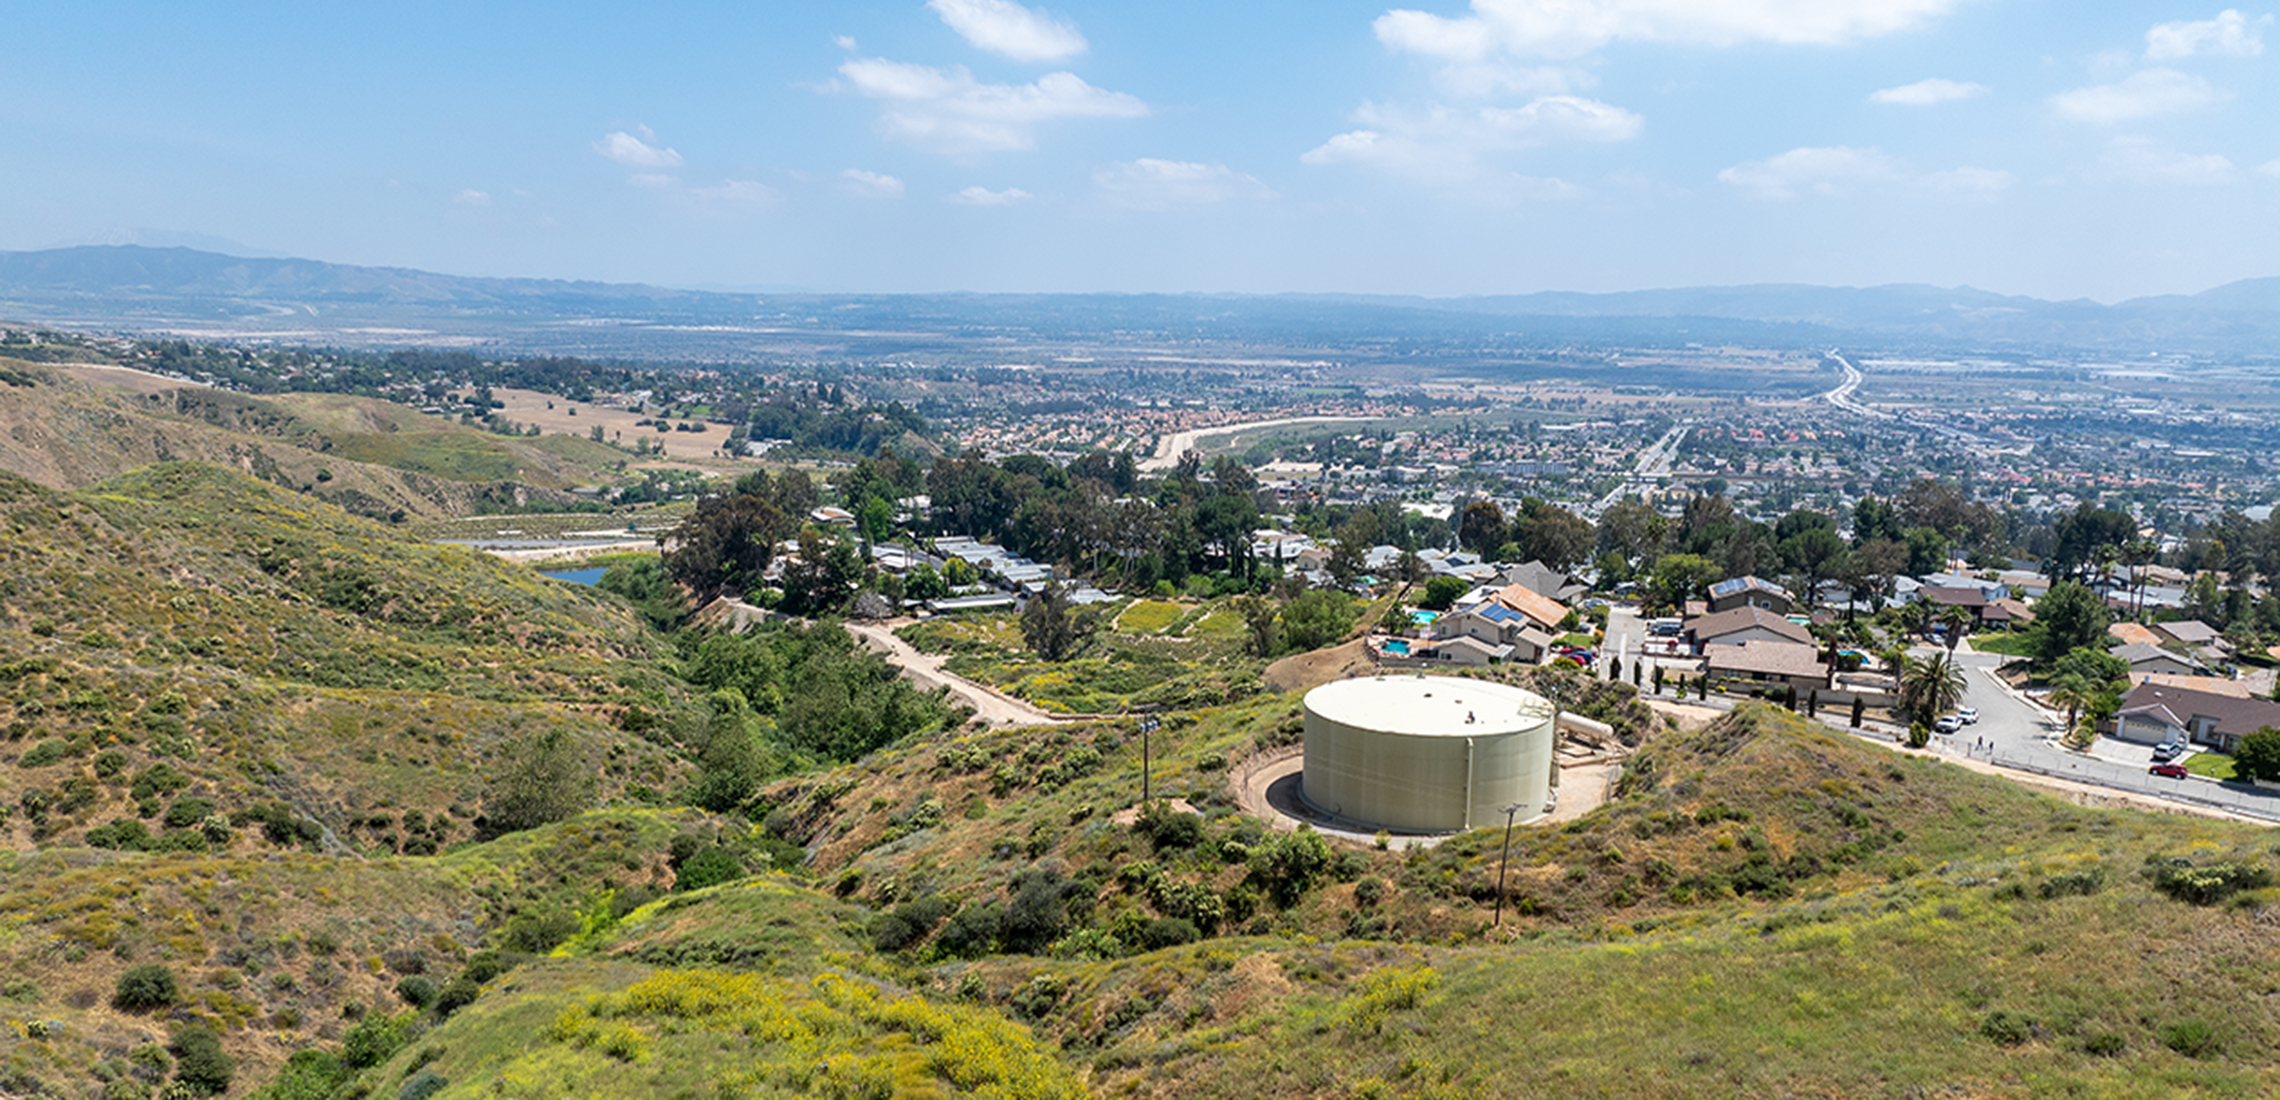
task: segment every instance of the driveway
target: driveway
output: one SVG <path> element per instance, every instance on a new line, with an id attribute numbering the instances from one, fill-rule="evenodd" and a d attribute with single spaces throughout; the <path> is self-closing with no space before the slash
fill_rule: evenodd
<path id="1" fill-rule="evenodd" d="M 947 687 L 953 697 L 974 708 L 977 716 L 991 726 L 1008 726 L 1054 724 L 1069 721 L 997 690 L 944 670 L 944 656 L 922 653 L 895 635 L 894 628 L 911 622 L 905 618 L 878 623 L 846 622 L 845 627 L 850 633 L 903 669 L 908 679 L 925 688 Z"/>
<path id="2" fill-rule="evenodd" d="M 1649 652 L 1650 635 L 1645 621 L 1636 607 L 1610 606 L 1604 645 L 1605 653 L 1619 659 L 1624 667 L 1623 680 L 1629 683 L 1633 666 L 1644 659 L 1646 665 L 1638 680 L 1642 687 L 1651 688 L 1654 669 L 1661 665 L 1675 672 L 1682 670 L 1691 673 L 1699 668 L 1700 659 L 1683 655 L 1664 655 L 1659 651 Z M 1607 679 L 1608 662 L 1602 659 L 1596 672 L 1600 679 Z"/>

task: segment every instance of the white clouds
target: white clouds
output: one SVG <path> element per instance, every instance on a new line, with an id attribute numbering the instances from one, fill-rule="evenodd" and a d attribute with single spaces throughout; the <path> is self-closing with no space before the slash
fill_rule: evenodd
<path id="1" fill-rule="evenodd" d="M 657 173 L 636 173 L 628 178 L 628 182 L 634 186 L 649 189 L 659 189 L 670 188 L 678 183 L 678 177 L 669 174 Z"/>
<path id="2" fill-rule="evenodd" d="M 1902 190 L 1951 199 L 1984 199 L 1993 197 L 2017 183 L 2012 173 L 1968 166 L 1928 173 L 1915 173 L 1902 161 L 1874 148 L 1833 147 L 1800 147 L 1765 160 L 1745 162 L 1719 172 L 1717 179 L 1763 200 L 1788 200 L 1801 194 L 1838 195 L 1866 191 Z"/>
<path id="3" fill-rule="evenodd" d="M 1008 0 L 929 0 L 928 5 L 950 28 L 978 48 L 1024 62 L 1061 62 L 1086 52 L 1089 44 L 1074 25 Z"/>
<path id="4" fill-rule="evenodd" d="M 1945 14 L 1961 0 L 1471 0 L 1471 15 L 1453 18 L 1403 8 L 1389 11 L 1372 24 L 1379 41 L 1396 50 L 1454 62 L 1477 61 L 1500 53 L 1518 56 L 1580 57 L 1617 40 L 1679 42 L 1723 46 L 1753 41 L 1822 45 L 1843 44 L 1904 30 Z"/>
<path id="5" fill-rule="evenodd" d="M 1093 172 L 1094 183 L 1105 199 L 1117 205 L 1146 209 L 1156 209 L 1207 204 L 1238 199 L 1274 198 L 1274 192 L 1254 176 L 1238 173 L 1223 165 L 1142 158 L 1105 166 Z"/>
<path id="6" fill-rule="evenodd" d="M 902 180 L 890 175 L 850 168 L 843 171 L 840 175 L 842 186 L 851 193 L 868 198 L 894 198 L 902 196 L 906 189 Z"/>
<path id="7" fill-rule="evenodd" d="M 961 205 L 997 207 L 1013 205 L 1033 198 L 1029 193 L 1017 188 L 1007 188 L 997 192 L 975 184 L 947 197 L 945 201 Z"/>
<path id="8" fill-rule="evenodd" d="M 1746 162 L 1720 171 L 1718 180 L 1766 199 L 1789 199 L 1802 189 L 1822 194 L 1835 194 L 1869 184 L 1893 181 L 1901 176 L 1900 162 L 1878 150 L 1837 147 L 1800 147 L 1766 160 Z"/>
<path id="9" fill-rule="evenodd" d="M 1867 97 L 1871 103 L 1908 106 L 1929 106 L 1968 99 L 1984 94 L 1989 89 L 1977 83 L 1955 81 L 1941 78 L 1931 78 L 1909 84 L 1875 91 Z"/>
<path id="10" fill-rule="evenodd" d="M 697 199 L 720 207 L 745 208 L 772 205 L 781 198 L 778 192 L 757 181 L 727 179 L 716 185 L 687 188 L 687 194 Z"/>
<path id="11" fill-rule="evenodd" d="M 2143 185 L 2207 185 L 2229 183 L 2238 179 L 2238 172 L 2230 159 L 2218 154 L 2201 155 L 2184 153 L 2151 138 L 2127 135 L 2116 137 L 2109 142 L 2092 173 L 2093 178 Z"/>
<path id="12" fill-rule="evenodd" d="M 2051 96 L 2049 103 L 2063 118 L 2099 124 L 2108 124 L 2197 109 L 2227 98 L 2203 78 L 2166 68 L 2154 68 L 2138 72 L 2117 83 L 2090 86 Z"/>
<path id="13" fill-rule="evenodd" d="M 453 205 L 475 208 L 491 206 L 493 200 L 489 193 L 474 189 L 466 189 L 457 192 L 452 198 Z"/>
<path id="14" fill-rule="evenodd" d="M 622 165 L 643 168 L 671 168 L 683 165 L 683 157 L 671 148 L 659 148 L 627 132 L 611 132 L 592 146 L 597 153 Z"/>
<path id="15" fill-rule="evenodd" d="M 859 59 L 844 63 L 838 70 L 855 93 L 889 103 L 878 124 L 888 137 L 944 153 L 965 154 L 1033 148 L 1038 124 L 1070 118 L 1132 118 L 1150 113 L 1147 104 L 1133 96 L 1094 87 L 1069 72 L 1052 73 L 1023 85 L 979 83 L 963 65 L 944 69 L 877 59 Z"/>
<path id="16" fill-rule="evenodd" d="M 2271 178 L 2280 179 L 2280 158 L 2259 165 L 2254 169 L 2257 174 Z"/>
<path id="17" fill-rule="evenodd" d="M 2274 17 L 2267 15 L 2251 21 L 2236 9 L 2226 9 L 2213 20 L 2168 22 L 2151 27 L 2146 34 L 2146 57 L 2158 61 L 2175 60 L 2200 55 L 2248 57 L 2263 53 L 2262 28 L 2271 25 Z"/>
<path id="18" fill-rule="evenodd" d="M 1480 155 L 1559 142 L 1610 142 L 1634 139 L 1643 128 L 1645 120 L 1628 110 L 1585 98 L 1564 95 L 1541 97 L 1521 107 L 1460 109 L 1438 106 L 1419 112 L 1365 103 L 1353 116 L 1364 128 L 1339 134 L 1300 157 L 1308 165 L 1360 164 L 1427 179 L 1454 180 L 1475 176 Z"/>

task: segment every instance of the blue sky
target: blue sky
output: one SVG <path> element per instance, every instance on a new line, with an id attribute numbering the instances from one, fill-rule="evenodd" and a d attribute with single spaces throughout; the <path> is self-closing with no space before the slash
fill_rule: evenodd
<path id="1" fill-rule="evenodd" d="M 213 236 L 274 253 L 461 273 L 848 291 L 1346 291 L 1451 295 L 1770 282 L 1962 284 L 2056 299 L 2186 292 L 2280 271 L 2280 105 L 2268 8 L 2040 0 L 1469 0 L 1430 3 L 930 0 L 823 4 L 133 4 L 16 0 L 0 13 L 0 249 L 115 238 L 120 229 Z"/>

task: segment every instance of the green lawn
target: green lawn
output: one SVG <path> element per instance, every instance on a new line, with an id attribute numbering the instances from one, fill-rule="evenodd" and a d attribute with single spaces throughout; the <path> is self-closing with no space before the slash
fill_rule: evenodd
<path id="1" fill-rule="evenodd" d="M 1999 633 L 1975 634 L 1967 635 L 1967 641 L 1973 649 L 1979 652 L 1997 654 L 2014 657 L 2024 657 L 2030 654 L 2030 636 L 2024 632 L 2003 632 Z"/>
<path id="2" fill-rule="evenodd" d="M 2189 756 L 2184 762 L 2188 771 L 2194 774 L 2227 781 L 2236 779 L 2233 757 L 2225 754 L 2209 751 L 2202 751 Z"/>

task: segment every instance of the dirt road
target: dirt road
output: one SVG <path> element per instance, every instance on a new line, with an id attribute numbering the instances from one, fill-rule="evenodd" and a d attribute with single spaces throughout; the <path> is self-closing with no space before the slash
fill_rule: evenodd
<path id="1" fill-rule="evenodd" d="M 911 680 L 925 688 L 947 687 L 953 697 L 973 707 L 978 717 L 991 726 L 1013 726 L 1063 723 L 1070 719 L 1051 714 L 1023 701 L 945 670 L 943 656 L 922 653 L 893 634 L 895 628 L 911 621 L 899 619 L 878 623 L 846 622 L 846 629 L 902 669 Z"/>

